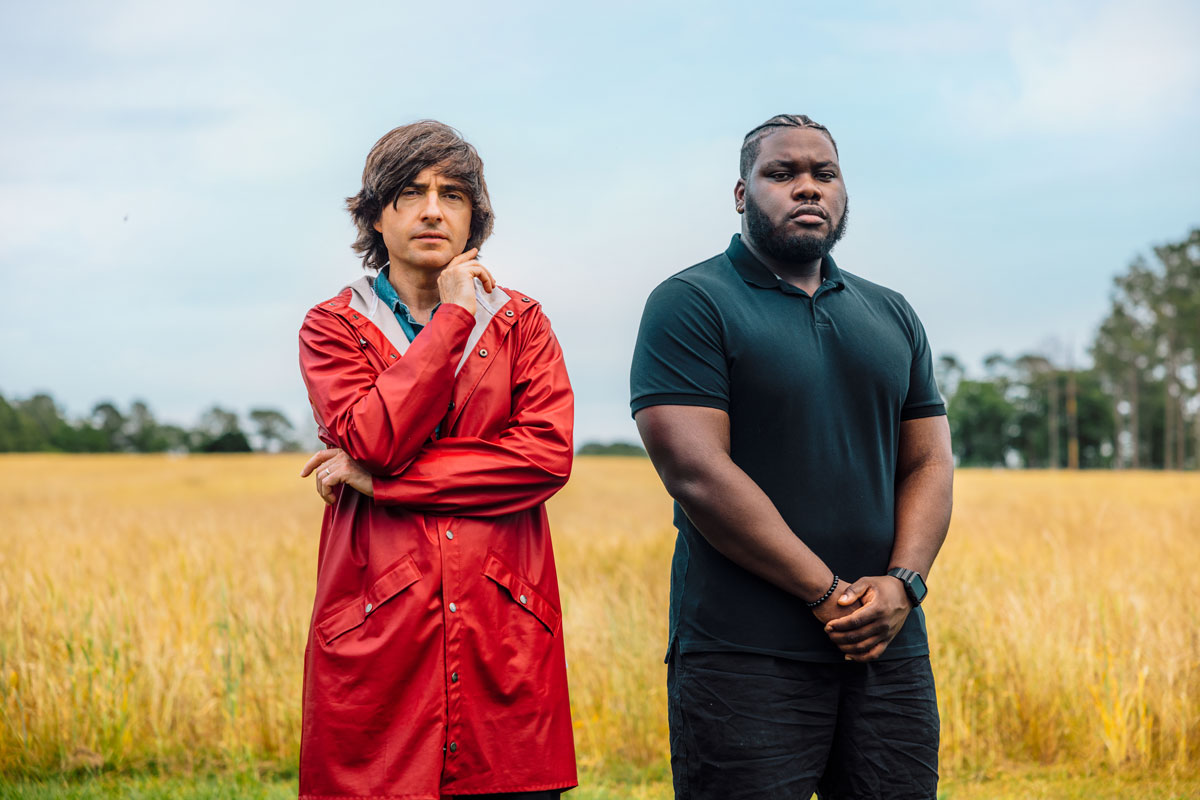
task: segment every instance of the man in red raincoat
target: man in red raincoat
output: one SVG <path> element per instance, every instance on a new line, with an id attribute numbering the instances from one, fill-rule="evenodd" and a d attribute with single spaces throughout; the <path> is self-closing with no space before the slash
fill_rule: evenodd
<path id="1" fill-rule="evenodd" d="M 452 128 L 430 120 L 392 130 L 368 154 L 361 191 L 347 201 L 360 235 L 354 246 L 377 276 L 361 278 L 309 312 L 300 331 L 300 364 L 321 437 L 330 447 L 306 464 L 327 503 L 320 542 L 316 595 L 305 660 L 300 778 L 300 798 L 395 798 L 436 800 L 453 797 L 554 798 L 577 783 L 556 572 L 544 504 L 568 479 L 572 458 L 573 397 L 559 346 L 538 303 L 524 293 L 501 288 L 475 256 L 492 229 L 492 212 L 479 156 Z"/>

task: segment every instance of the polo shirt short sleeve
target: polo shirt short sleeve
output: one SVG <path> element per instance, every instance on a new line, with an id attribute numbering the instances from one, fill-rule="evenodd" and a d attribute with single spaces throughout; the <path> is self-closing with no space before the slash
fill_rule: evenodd
<path id="1" fill-rule="evenodd" d="M 685 280 L 668 280 L 654 290 L 647 302 L 639 331 L 632 405 L 634 412 L 651 405 L 680 405 L 709 407 L 729 411 L 729 381 L 720 317 L 714 301 L 699 288 Z"/>
<path id="2" fill-rule="evenodd" d="M 729 414 L 731 459 L 765 492 L 794 533 L 846 581 L 886 572 L 894 542 L 896 465 L 903 421 L 946 413 L 934 379 L 930 348 L 919 318 L 900 294 L 842 270 L 828 257 L 822 265 L 822 284 L 811 296 L 776 277 L 735 236 L 726 252 L 668 278 L 650 295 L 644 310 L 631 366 L 631 408 L 634 414 L 655 405 L 705 406 Z M 671 577 L 670 642 L 684 651 L 727 650 L 758 652 L 801 660 L 837 662 L 843 659 L 802 601 L 736 565 L 714 549 L 676 503 L 673 518 L 678 532 Z M 885 660 L 928 653 L 923 613 L 918 607 L 884 654 Z"/>

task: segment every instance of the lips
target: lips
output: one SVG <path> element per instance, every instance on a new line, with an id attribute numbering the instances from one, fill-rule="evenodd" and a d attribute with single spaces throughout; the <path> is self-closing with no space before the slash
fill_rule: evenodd
<path id="1" fill-rule="evenodd" d="M 826 212 L 818 206 L 812 205 L 799 206 L 790 213 L 789 218 L 798 222 L 809 223 L 829 220 Z"/>
<path id="2" fill-rule="evenodd" d="M 435 241 L 439 241 L 448 240 L 449 237 L 439 232 L 433 231 L 428 231 L 417 234 L 413 238 L 418 240 Z"/>

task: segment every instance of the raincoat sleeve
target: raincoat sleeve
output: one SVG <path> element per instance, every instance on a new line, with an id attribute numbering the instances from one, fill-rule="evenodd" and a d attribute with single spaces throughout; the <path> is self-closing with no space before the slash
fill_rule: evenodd
<path id="1" fill-rule="evenodd" d="M 462 516 L 496 516 L 528 510 L 544 502 L 567 482 L 573 459 L 573 396 L 560 347 L 544 315 L 535 310 L 521 320 L 522 336 L 514 370 L 512 414 L 508 425 L 494 441 L 472 437 L 448 437 L 428 442 L 401 475 L 373 477 L 374 502 L 400 506 L 423 513 L 450 513 Z"/>
<path id="2" fill-rule="evenodd" d="M 461 358 L 475 320 L 461 305 L 445 304 L 397 362 L 380 373 L 373 369 L 359 344 L 359 338 L 346 321 L 319 308 L 310 311 L 300 331 L 300 358 L 301 370 L 317 420 L 332 445 L 337 446 L 371 473 L 398 474 L 412 461 L 444 415 L 453 390 L 455 366 Z"/>

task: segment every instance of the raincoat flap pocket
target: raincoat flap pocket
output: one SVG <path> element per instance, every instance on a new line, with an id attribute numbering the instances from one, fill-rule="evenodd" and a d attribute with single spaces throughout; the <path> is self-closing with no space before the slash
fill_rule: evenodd
<path id="1" fill-rule="evenodd" d="M 515 603 L 530 613 L 542 623 L 552 635 L 557 636 L 561 625 L 561 614 L 533 588 L 530 583 L 522 579 L 492 552 L 489 552 L 484 568 L 484 575 L 505 589 L 510 595 Z"/>
<path id="2" fill-rule="evenodd" d="M 317 631 L 323 642 L 327 645 L 338 637 L 362 624 L 367 618 L 384 603 L 419 580 L 421 576 L 420 571 L 411 555 L 406 555 L 377 578 L 361 598 L 355 600 L 330 614 L 317 624 Z"/>

